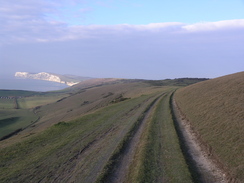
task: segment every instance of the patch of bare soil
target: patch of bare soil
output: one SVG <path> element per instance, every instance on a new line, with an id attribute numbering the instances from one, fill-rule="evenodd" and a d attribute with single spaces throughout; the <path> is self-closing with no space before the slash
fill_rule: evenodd
<path id="1" fill-rule="evenodd" d="M 187 150 L 187 156 L 191 156 L 187 158 L 186 159 L 190 158 L 194 167 L 195 171 L 195 176 L 197 176 L 197 181 L 204 183 L 208 183 L 212 182 L 217 183 L 223 183 L 234 182 L 229 179 L 228 178 L 227 174 L 216 164 L 214 159 L 211 154 L 211 149 L 207 151 L 203 147 L 202 143 L 199 141 L 199 137 L 196 133 L 191 126 L 189 121 L 187 120 L 178 107 L 175 101 L 173 101 L 173 106 L 174 114 L 176 118 L 178 127 L 181 134 L 181 137 L 184 142 L 185 147 Z"/>

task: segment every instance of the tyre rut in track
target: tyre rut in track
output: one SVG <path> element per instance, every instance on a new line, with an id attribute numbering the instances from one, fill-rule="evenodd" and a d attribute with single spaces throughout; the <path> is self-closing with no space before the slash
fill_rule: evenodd
<path id="1" fill-rule="evenodd" d="M 164 93 L 159 96 L 156 97 L 149 105 L 141 116 L 137 121 L 128 134 L 128 135 L 123 142 L 123 146 L 124 146 L 119 152 L 119 154 L 114 155 L 116 156 L 111 157 L 112 166 L 109 167 L 106 171 L 102 178 L 97 181 L 98 182 L 108 182 L 112 183 L 121 182 L 119 183 L 125 182 L 126 176 L 127 176 L 129 172 L 129 168 L 132 162 L 135 152 L 140 140 L 141 135 L 146 125 L 145 125 L 155 105 L 164 94 Z"/>
<path id="2" fill-rule="evenodd" d="M 230 182 L 227 178 L 225 173 L 212 161 L 210 155 L 209 157 L 209 153 L 206 152 L 202 149 L 197 137 L 195 133 L 192 129 L 190 124 L 186 121 L 181 113 L 181 111 L 171 96 L 171 108 L 174 120 L 175 125 L 181 144 L 181 148 L 185 157 L 185 158 L 188 163 L 190 172 L 191 172 L 193 179 L 194 182 L 205 183 L 212 182 L 221 183 L 225 183 Z"/>

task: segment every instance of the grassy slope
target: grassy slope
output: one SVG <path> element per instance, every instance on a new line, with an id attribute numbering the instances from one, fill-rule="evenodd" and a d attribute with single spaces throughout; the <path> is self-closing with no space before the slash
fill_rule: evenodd
<path id="1" fill-rule="evenodd" d="M 23 98 L 17 99 L 19 106 L 22 109 L 28 109 L 33 108 L 39 106 L 45 105 L 50 103 L 58 101 L 58 100 L 67 96 L 68 96 L 68 94 L 62 93 L 60 94 L 55 94 L 57 95 L 52 94 L 46 95 L 37 95 L 29 97 L 25 97 Z"/>
<path id="2" fill-rule="evenodd" d="M 9 110 L 0 109 L 0 115 L 1 113 L 0 120 L 0 139 L 8 134 L 13 132 L 18 129 L 21 129 L 35 122 L 38 118 L 32 111 L 20 109 L 7 109 Z"/>
<path id="3" fill-rule="evenodd" d="M 51 180 L 62 181 L 84 180 L 87 182 L 94 182 L 97 177 L 102 171 L 107 162 L 120 143 L 141 114 L 153 99 L 153 97 L 169 88 L 166 86 L 158 86 L 142 81 L 130 81 L 124 80 L 104 79 L 106 80 L 86 81 L 84 85 L 80 84 L 63 91 L 61 93 L 65 92 L 68 96 L 64 97 L 57 101 L 43 106 L 33 111 L 42 118 L 34 125 L 17 135 L 0 143 L 0 180 L 4 182 L 29 181 L 36 182 L 36 180 L 47 182 Z M 122 96 L 129 99 L 121 102 L 117 99 Z M 45 94 L 49 98 L 52 94 Z"/>
<path id="4" fill-rule="evenodd" d="M 120 82 L 116 83 L 107 84 L 95 87 L 88 86 L 86 89 L 77 90 L 68 97 L 62 99 L 58 101 L 42 107 L 36 111 L 38 115 L 43 116 L 37 124 L 36 124 L 39 129 L 44 128 L 44 129 L 49 126 L 54 124 L 60 121 L 68 121 L 80 117 L 85 114 L 94 111 L 98 109 L 109 105 L 118 99 L 121 95 L 125 98 L 133 98 L 161 91 L 165 88 L 154 88 L 146 84 L 140 83 L 134 83 Z M 41 125 L 39 128 L 39 122 Z"/>
<path id="5" fill-rule="evenodd" d="M 149 103 L 154 95 L 145 95 L 140 97 L 111 105 L 94 113 L 85 116 L 76 120 L 66 123 L 63 122 L 53 126 L 44 132 L 21 142 L 0 150 L 0 182 L 11 182 L 32 181 L 37 182 L 41 180 L 44 182 L 56 180 L 57 181 L 72 181 L 73 179 L 80 180 L 84 180 L 84 182 L 93 182 L 96 180 L 96 176 L 100 173 L 111 155 L 130 128 L 144 110 Z"/>
<path id="6" fill-rule="evenodd" d="M 0 90 L 0 96 L 2 96 L 6 98 L 0 98 L 0 139 L 5 136 L 19 129 L 23 129 L 37 121 L 39 119 L 39 115 L 35 114 L 33 110 L 33 108 L 34 108 L 38 106 L 47 104 L 58 100 L 66 96 L 68 96 L 68 94 L 64 92 L 48 92 L 44 93 L 40 92 L 33 92 L 17 90 Z M 16 99 L 12 98 L 11 99 L 5 97 L 18 97 Z"/>
<path id="7" fill-rule="evenodd" d="M 211 148 L 213 154 L 217 156 L 222 163 L 229 168 L 232 173 L 241 180 L 244 180 L 244 140 L 243 136 L 244 128 L 244 111 L 244 72 L 242 72 L 199 83 L 181 89 L 176 92 L 175 98 L 182 111 L 190 121 L 195 130 L 200 134 L 202 138 Z"/>
<path id="8" fill-rule="evenodd" d="M 1 113 L 1 119 L 11 119 L 11 117 L 18 117 L 18 115 L 23 116 L 20 112 L 24 112 L 26 116 L 26 124 L 22 122 L 18 124 L 19 120 L 16 121 L 6 120 L 3 122 L 16 122 L 16 129 L 13 124 L 9 129 L 0 128 L 4 134 L 2 134 L 0 130 L 0 136 L 4 136 L 7 133 L 15 131 L 21 127 L 25 127 L 33 121 L 37 121 L 32 119 L 28 121 L 29 117 L 27 111 L 32 117 L 34 113 L 36 117 L 41 119 L 38 122 L 31 126 L 31 128 L 26 129 L 24 133 L 28 133 L 32 134 L 38 131 L 42 131 L 56 123 L 63 121 L 68 121 L 80 117 L 88 112 L 91 112 L 100 108 L 108 105 L 115 99 L 123 95 L 123 97 L 132 98 L 137 97 L 143 94 L 148 94 L 152 93 L 157 92 L 163 88 L 153 88 L 147 84 L 139 83 L 133 83 L 126 81 L 121 82 L 121 80 L 117 81 L 117 79 L 94 79 L 89 81 L 85 81 L 76 86 L 64 90 L 53 92 L 35 93 L 31 96 L 26 97 L 17 99 L 19 107 L 23 109 L 20 110 L 6 109 L 0 111 Z M 2 103 L 4 107 L 14 107 L 14 102 L 7 99 L 7 102 Z M 14 137 L 17 142 L 22 136 L 21 134 Z M 15 91 L 11 94 L 18 96 L 19 92 Z M 36 106 L 43 105 L 43 106 L 37 108 L 33 110 Z M 7 96 L 8 91 L 3 91 Z M 15 113 L 14 116 L 10 116 L 9 114 Z M 4 144 L 8 145 L 8 142 L 4 142 Z M 29 94 L 29 92 L 24 92 L 25 94 Z M 21 90 L 19 94 L 23 93 Z M 10 128 L 13 131 L 9 131 Z"/>

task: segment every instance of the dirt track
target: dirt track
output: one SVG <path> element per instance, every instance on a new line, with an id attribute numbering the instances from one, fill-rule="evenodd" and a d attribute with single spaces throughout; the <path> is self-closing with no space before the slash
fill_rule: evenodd
<path id="1" fill-rule="evenodd" d="M 130 141 L 119 162 L 118 163 L 116 168 L 114 172 L 109 178 L 109 182 L 114 183 L 121 183 L 126 182 L 126 178 L 129 172 L 129 168 L 132 162 L 135 155 L 135 152 L 137 148 L 140 141 L 140 138 L 145 128 L 147 122 L 157 102 L 161 97 L 158 97 L 150 108 L 144 115 L 139 127 Z"/>
<path id="2" fill-rule="evenodd" d="M 197 181 L 205 183 L 213 182 L 216 183 L 225 183 L 229 182 L 225 173 L 216 165 L 211 157 L 211 152 L 207 152 L 203 150 L 198 139 L 196 134 L 193 130 L 189 123 L 184 117 L 181 113 L 174 100 L 173 103 L 173 107 L 175 118 L 176 116 L 177 125 L 181 134 L 180 134 L 183 139 L 184 148 L 186 148 L 185 156 L 188 156 L 188 162 L 189 160 L 191 165 L 195 170 L 195 174 Z"/>
<path id="3" fill-rule="evenodd" d="M 227 178 L 226 174 L 212 161 L 211 156 L 202 149 L 197 139 L 197 138 L 188 122 L 186 120 L 182 120 L 183 116 L 180 114 L 180 110 L 176 106 L 175 102 L 173 102 L 173 111 L 176 118 L 176 126 L 180 140 L 183 145 L 182 150 L 186 159 L 186 161 L 189 165 L 189 168 L 192 175 L 193 182 L 210 183 L 208 182 L 221 183 L 226 183 L 231 182 Z M 119 160 L 116 164 L 113 173 L 108 177 L 107 181 L 113 183 L 119 183 L 126 182 L 126 178 L 129 172 L 129 168 L 132 162 L 135 155 L 135 152 L 140 142 L 140 138 L 143 131 L 149 119 L 149 117 L 152 113 L 153 109 L 157 102 L 155 102 L 146 113 L 139 127 L 131 139 L 125 151 L 121 155 Z"/>

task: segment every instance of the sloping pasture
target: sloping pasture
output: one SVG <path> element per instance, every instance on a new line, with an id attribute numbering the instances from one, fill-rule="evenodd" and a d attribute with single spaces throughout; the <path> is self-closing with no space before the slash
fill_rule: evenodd
<path id="1" fill-rule="evenodd" d="M 178 90 L 175 95 L 175 99 L 182 112 L 184 113 L 185 117 L 189 121 L 196 133 L 198 133 L 201 139 L 203 144 L 205 144 L 209 154 L 217 160 L 219 165 L 227 172 L 230 172 L 229 176 L 240 180 L 244 180 L 244 135 L 244 72 L 238 73 L 210 80 L 198 83 Z"/>
<path id="2" fill-rule="evenodd" d="M 114 104 L 70 122 L 60 122 L 42 133 L 5 148 L 0 150 L 0 165 L 1 169 L 0 174 L 0 182 L 23 182 L 27 181 L 38 182 L 48 182 L 56 181 L 71 182 L 74 180 L 83 180 L 83 182 L 94 182 L 102 171 L 109 158 L 134 123 L 136 122 L 140 115 L 155 97 L 155 95 L 146 95 Z"/>
<path id="3" fill-rule="evenodd" d="M 37 122 L 11 138 L 0 142 L 0 182 L 104 182 L 112 180 L 116 182 L 112 177 L 114 176 L 114 171 L 118 171 L 127 150 L 133 149 L 135 153 L 132 157 L 132 161 L 126 165 L 129 169 L 125 177 L 125 182 L 192 182 L 193 180 L 180 146 L 180 140 L 177 135 L 171 113 L 170 102 L 170 96 L 177 86 L 164 86 L 165 83 L 139 80 L 100 79 L 79 84 L 66 90 L 53 93 L 43 93 L 38 96 L 32 96 L 24 100 L 20 100 L 19 105 L 22 109 L 16 109 L 16 111 L 30 111 L 33 115 L 39 119 Z M 144 124 L 136 146 L 129 146 L 142 123 Z M 43 100 L 42 106 L 35 106 Z M 54 98 L 56 94 L 59 98 Z M 34 109 L 29 110 L 29 106 Z M 16 114 L 14 110 L 12 114 Z"/>
<path id="4" fill-rule="evenodd" d="M 5 136 L 19 129 L 21 129 L 21 130 L 29 125 L 30 125 L 37 121 L 38 119 L 38 118 L 32 111 L 19 109 L 0 109 L 0 115 L 1 113 L 0 120 L 0 139 Z"/>

